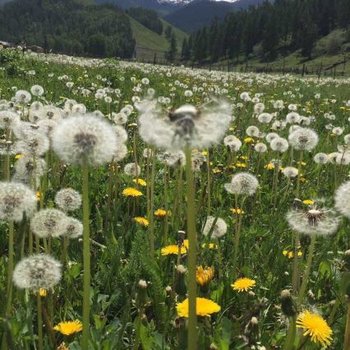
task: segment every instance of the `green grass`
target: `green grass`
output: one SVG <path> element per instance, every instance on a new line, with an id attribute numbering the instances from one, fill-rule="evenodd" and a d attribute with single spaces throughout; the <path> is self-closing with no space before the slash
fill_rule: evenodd
<path id="1" fill-rule="evenodd" d="M 130 17 L 129 17 L 134 37 L 136 41 L 136 58 L 143 60 L 153 60 L 155 52 L 157 55 L 158 59 L 163 58 L 164 54 L 168 49 L 169 45 L 168 41 L 165 36 L 164 33 L 165 28 L 170 25 L 167 21 L 162 20 L 164 27 L 162 36 L 154 32 L 147 28 L 137 21 Z M 188 35 L 176 27 L 171 26 L 175 34 L 177 41 L 178 53 L 181 49 L 183 39 Z"/>

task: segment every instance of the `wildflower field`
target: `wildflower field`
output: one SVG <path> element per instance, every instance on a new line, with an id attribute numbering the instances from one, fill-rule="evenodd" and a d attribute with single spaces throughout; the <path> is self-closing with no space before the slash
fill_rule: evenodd
<path id="1" fill-rule="evenodd" d="M 316 349 L 350 350 L 350 242 L 349 228 L 350 208 L 350 78 L 337 80 L 271 75 L 239 74 L 103 60 L 82 59 L 55 55 L 23 54 L 14 50 L 0 50 L 0 155 L 1 159 L 0 206 L 0 349 L 104 349 L 192 349 L 281 349 L 285 350 Z"/>

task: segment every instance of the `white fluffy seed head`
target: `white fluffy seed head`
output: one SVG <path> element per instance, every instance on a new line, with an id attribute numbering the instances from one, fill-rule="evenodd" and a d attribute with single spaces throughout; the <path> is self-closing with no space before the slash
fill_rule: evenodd
<path id="1" fill-rule="evenodd" d="M 260 123 L 264 123 L 266 124 L 270 123 L 273 117 L 270 113 L 263 113 L 258 116 L 258 120 Z"/>
<path id="2" fill-rule="evenodd" d="M 263 143 L 257 143 L 254 147 L 255 151 L 259 153 L 265 153 L 267 150 L 267 146 Z"/>
<path id="3" fill-rule="evenodd" d="M 65 213 L 59 210 L 55 209 L 43 209 L 35 214 L 31 221 L 31 229 L 35 235 L 41 238 L 52 237 L 57 237 L 61 236 L 65 234 L 65 228 L 64 221 L 66 217 Z"/>
<path id="4" fill-rule="evenodd" d="M 249 126 L 246 130 L 246 134 L 251 137 L 259 137 L 260 133 L 260 131 L 258 127 L 254 126 Z"/>
<path id="5" fill-rule="evenodd" d="M 293 148 L 297 150 L 303 150 L 310 151 L 314 148 L 315 148 L 318 142 L 318 136 L 316 132 L 311 129 L 307 128 L 301 128 L 301 127 L 291 132 L 291 133 L 288 138 L 289 142 L 292 147 Z"/>
<path id="6" fill-rule="evenodd" d="M 65 231 L 64 236 L 68 237 L 69 239 L 73 239 L 81 237 L 83 234 L 83 227 L 82 223 L 78 220 L 72 217 L 66 217 L 64 221 L 63 220 L 63 224 L 65 227 Z"/>
<path id="7" fill-rule="evenodd" d="M 71 188 L 66 188 L 61 190 L 56 194 L 55 198 L 55 202 L 58 207 L 65 212 L 68 212 L 76 210 L 80 208 L 81 207 L 82 199 L 80 193 Z"/>
<path id="8" fill-rule="evenodd" d="M 350 218 L 350 181 L 344 183 L 336 190 L 335 195 L 335 206 L 336 210 L 344 216 L 348 218 Z"/>
<path id="9" fill-rule="evenodd" d="M 285 175 L 288 178 L 293 178 L 297 176 L 298 174 L 298 169 L 294 167 L 288 166 L 290 167 L 285 167 L 282 172 L 284 176 Z"/>
<path id="10" fill-rule="evenodd" d="M 257 178 L 253 175 L 249 173 L 245 172 L 244 172 L 236 174 L 232 178 L 231 183 L 226 183 L 225 185 L 225 189 L 230 193 L 237 195 L 249 195 L 247 196 L 253 195 L 256 191 L 258 187 L 259 184 Z"/>
<path id="11" fill-rule="evenodd" d="M 140 176 L 141 172 L 141 169 L 139 165 L 135 163 L 129 163 L 124 166 L 124 173 L 129 176 L 132 176 L 136 177 Z"/>
<path id="12" fill-rule="evenodd" d="M 225 221 L 221 218 L 217 218 L 212 216 L 208 216 L 207 218 L 204 226 L 202 232 L 204 236 L 208 236 L 209 233 L 210 237 L 216 239 L 214 238 L 219 238 L 225 235 L 227 231 L 227 225 Z"/>
<path id="13" fill-rule="evenodd" d="M 283 153 L 288 150 L 289 145 L 287 140 L 283 138 L 279 137 L 275 137 L 270 143 L 270 146 L 272 150 L 278 152 Z"/>
<path id="14" fill-rule="evenodd" d="M 49 289 L 53 288 L 54 286 L 58 284 L 61 278 L 61 263 L 52 257 L 48 255 L 42 254 L 38 254 L 22 259 L 16 266 L 13 273 L 13 281 L 16 286 L 21 289 L 28 289 L 32 291 L 37 292 L 40 288 Z"/>
<path id="15" fill-rule="evenodd" d="M 28 217 L 32 216 L 36 210 L 37 200 L 35 193 L 31 189 L 25 185 L 21 183 L 11 182 L 0 182 L 0 219 L 3 220 L 14 221 L 19 222 L 23 220 L 24 213 Z"/>
<path id="16" fill-rule="evenodd" d="M 101 118 L 88 114 L 68 118 L 60 122 L 55 129 L 52 136 L 53 147 L 55 151 L 62 160 L 68 163 L 79 164 L 87 163 L 94 166 L 98 166 L 111 161 L 119 144 L 117 138 L 116 134 L 111 125 Z"/>
<path id="17" fill-rule="evenodd" d="M 236 136 L 232 135 L 229 135 L 224 138 L 224 145 L 228 147 L 229 148 L 231 152 L 236 152 L 241 148 L 242 144 L 242 143 Z"/>
<path id="18" fill-rule="evenodd" d="M 319 152 L 321 153 L 317 153 L 313 158 L 314 162 L 318 164 L 325 164 L 329 162 L 329 158 L 327 154 L 325 153 Z"/>
<path id="19" fill-rule="evenodd" d="M 286 218 L 290 227 L 295 231 L 303 234 L 310 235 L 330 235 L 334 233 L 337 229 L 339 224 L 339 217 L 335 215 L 334 211 L 330 210 L 322 209 L 316 209 L 312 208 L 312 209 L 306 211 L 302 210 L 291 210 L 287 213 Z"/>

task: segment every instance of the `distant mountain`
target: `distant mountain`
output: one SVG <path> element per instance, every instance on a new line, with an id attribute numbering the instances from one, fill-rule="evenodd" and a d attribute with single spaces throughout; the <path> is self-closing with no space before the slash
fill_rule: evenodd
<path id="1" fill-rule="evenodd" d="M 235 10 L 249 8 L 247 7 L 257 5 L 263 2 L 265 0 L 251 0 L 223 1 L 197 0 L 194 0 L 184 6 L 181 6 L 175 11 L 165 16 L 166 20 L 175 26 L 187 32 L 192 32 L 197 30 L 202 27 L 210 24 L 214 18 L 222 19 L 230 12 Z"/>
<path id="2" fill-rule="evenodd" d="M 156 0 L 94 0 L 98 4 L 103 4 L 108 3 L 116 5 L 123 9 L 127 9 L 133 7 L 140 7 L 157 11 L 159 14 L 164 15 L 168 14 L 176 10 L 185 5 L 185 3 L 175 3 L 166 1 Z"/>

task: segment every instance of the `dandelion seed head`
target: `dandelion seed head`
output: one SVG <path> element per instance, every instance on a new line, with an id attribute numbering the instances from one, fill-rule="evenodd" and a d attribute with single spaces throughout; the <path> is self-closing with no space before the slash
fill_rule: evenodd
<path id="1" fill-rule="evenodd" d="M 229 135 L 224 138 L 224 145 L 228 147 L 229 148 L 231 152 L 236 152 L 241 148 L 242 144 L 242 143 L 236 136 L 232 135 Z"/>
<path id="2" fill-rule="evenodd" d="M 36 213 L 32 219 L 30 225 L 32 230 L 34 234 L 41 238 L 52 237 L 57 237 L 61 236 L 65 234 L 65 230 L 66 228 L 64 224 L 66 217 L 65 213 L 59 210 L 55 209 L 43 209 Z"/>
<path id="3" fill-rule="evenodd" d="M 225 185 L 225 189 L 230 193 L 237 195 L 246 195 L 250 196 L 254 194 L 255 193 L 257 189 L 259 184 L 257 178 L 253 175 L 249 173 L 245 172 L 242 172 L 237 174 L 233 176 L 231 182 L 226 184 Z"/>
<path id="4" fill-rule="evenodd" d="M 265 153 L 267 150 L 267 146 L 263 143 L 257 143 L 254 147 L 255 151 L 259 153 Z"/>
<path id="5" fill-rule="evenodd" d="M 276 137 L 270 142 L 270 146 L 272 150 L 278 152 L 283 153 L 287 151 L 289 147 L 288 141 L 285 139 L 281 137 Z"/>
<path id="6" fill-rule="evenodd" d="M 55 202 L 58 207 L 65 212 L 68 212 L 76 210 L 80 208 L 82 203 L 82 199 L 80 193 L 75 190 L 71 188 L 66 188 L 59 191 L 58 191 L 55 197 Z"/>
<path id="7" fill-rule="evenodd" d="M 11 111 L 5 110 L 4 111 L 0 111 L 0 129 L 9 129 L 20 122 L 20 116 L 16 113 Z"/>
<path id="8" fill-rule="evenodd" d="M 310 235 L 330 235 L 334 233 L 337 229 L 340 221 L 338 216 L 336 215 L 334 211 L 321 208 L 311 207 L 310 209 L 306 210 L 293 209 L 288 212 L 286 218 L 290 227 L 295 231 L 303 234 Z"/>
<path id="9" fill-rule="evenodd" d="M 118 142 L 116 134 L 112 126 L 103 120 L 90 114 L 86 114 L 68 118 L 60 122 L 55 129 L 52 135 L 52 141 L 54 149 L 61 159 L 68 163 L 79 164 L 86 162 L 91 165 L 97 166 L 111 161 L 118 146 Z"/>
<path id="10" fill-rule="evenodd" d="M 350 218 L 350 181 L 348 181 L 344 183 L 339 187 L 338 188 L 335 193 L 335 208 L 339 213 L 348 218 Z"/>
<path id="11" fill-rule="evenodd" d="M 219 238 L 225 235 L 227 231 L 227 225 L 225 221 L 221 218 L 217 218 L 212 216 L 208 216 L 202 231 L 203 235 L 206 236 L 211 232 L 211 238 L 215 238 L 213 239 Z"/>
<path id="12" fill-rule="evenodd" d="M 299 150 L 303 150 L 310 151 L 314 148 L 315 148 L 318 142 L 318 136 L 316 132 L 311 129 L 307 128 L 300 128 L 302 127 L 298 128 L 289 135 L 288 139 L 290 144 L 294 149 Z"/>
<path id="13" fill-rule="evenodd" d="M 3 220 L 14 221 L 19 222 L 23 220 L 24 213 L 28 217 L 32 216 L 36 210 L 37 200 L 34 192 L 30 188 L 23 184 L 14 182 L 0 182 L 0 219 Z"/>
<path id="14" fill-rule="evenodd" d="M 313 157 L 314 162 L 317 164 L 325 164 L 329 162 L 329 158 L 327 154 L 325 153 L 320 153 L 322 152 L 318 153 Z"/>
<path id="15" fill-rule="evenodd" d="M 73 239 L 81 237 L 83 234 L 83 226 L 81 222 L 79 220 L 72 217 L 66 217 L 63 221 L 62 225 L 66 226 L 65 227 L 65 231 L 64 236 L 68 237 L 69 239 Z"/>
<path id="16" fill-rule="evenodd" d="M 16 286 L 21 289 L 28 289 L 37 292 L 41 288 L 49 290 L 59 283 L 61 276 L 61 263 L 52 257 L 48 255 L 42 254 L 38 254 L 22 259 L 16 266 L 13 273 L 13 281 Z"/>
<path id="17" fill-rule="evenodd" d="M 288 178 L 293 178 L 297 176 L 298 174 L 298 169 L 294 167 L 290 166 L 289 167 L 285 167 L 282 172 L 284 176 L 285 175 Z"/>

